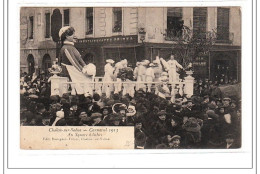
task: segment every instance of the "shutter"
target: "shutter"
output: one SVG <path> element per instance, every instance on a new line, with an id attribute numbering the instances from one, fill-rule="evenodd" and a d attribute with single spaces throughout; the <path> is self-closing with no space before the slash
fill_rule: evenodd
<path id="1" fill-rule="evenodd" d="M 207 8 L 205 7 L 195 7 L 197 8 L 193 8 L 193 32 L 196 34 L 201 34 L 206 33 L 207 17 Z"/>
<path id="2" fill-rule="evenodd" d="M 48 38 L 50 37 L 50 13 L 47 13 L 45 14 L 46 24 L 45 37 Z"/>
<path id="3" fill-rule="evenodd" d="M 53 41 L 58 42 L 60 40 L 59 35 L 59 30 L 61 29 L 62 25 L 62 16 L 59 9 L 54 9 L 53 13 L 51 17 L 51 34 Z"/>
<path id="4" fill-rule="evenodd" d="M 217 15 L 217 39 L 220 40 L 229 40 L 229 9 L 227 8 L 218 8 Z"/>
<path id="5" fill-rule="evenodd" d="M 167 16 L 178 17 L 182 17 L 182 8 L 178 7 L 170 7 L 172 8 L 167 8 Z"/>

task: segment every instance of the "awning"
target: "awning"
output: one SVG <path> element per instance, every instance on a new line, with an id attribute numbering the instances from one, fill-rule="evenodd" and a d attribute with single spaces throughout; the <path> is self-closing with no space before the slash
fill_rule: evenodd
<path id="1" fill-rule="evenodd" d="M 142 45 L 110 45 L 106 46 L 102 46 L 102 48 L 133 48 L 141 46 Z"/>

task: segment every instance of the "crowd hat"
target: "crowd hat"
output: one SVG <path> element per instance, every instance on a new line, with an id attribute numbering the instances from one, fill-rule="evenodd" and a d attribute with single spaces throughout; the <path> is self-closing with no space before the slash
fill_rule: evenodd
<path id="1" fill-rule="evenodd" d="M 103 110 L 108 110 L 108 112 L 112 112 L 112 107 L 107 105 L 108 106 L 104 106 L 101 110 L 103 113 Z"/>
<path id="2" fill-rule="evenodd" d="M 107 59 L 106 62 L 109 63 L 113 64 L 115 61 L 111 59 Z"/>
<path id="3" fill-rule="evenodd" d="M 214 104 L 208 104 L 209 109 L 213 110 L 217 108 L 216 107 Z"/>
<path id="4" fill-rule="evenodd" d="M 227 97 L 226 97 L 222 99 L 224 100 L 222 101 L 227 101 L 231 102 L 231 98 Z"/>
<path id="5" fill-rule="evenodd" d="M 91 115 L 91 119 L 101 118 L 102 116 L 102 114 L 97 112 L 96 113 L 92 113 Z"/>
<path id="6" fill-rule="evenodd" d="M 127 110 L 126 116 L 133 116 L 137 113 L 136 112 L 135 106 L 130 105 Z"/>
<path id="7" fill-rule="evenodd" d="M 180 139 L 182 138 L 178 135 L 174 135 L 172 138 L 172 140 L 176 139 Z"/>
<path id="8" fill-rule="evenodd" d="M 161 110 L 163 111 L 159 111 L 157 114 L 157 116 L 167 115 L 165 114 L 167 114 L 165 110 Z"/>

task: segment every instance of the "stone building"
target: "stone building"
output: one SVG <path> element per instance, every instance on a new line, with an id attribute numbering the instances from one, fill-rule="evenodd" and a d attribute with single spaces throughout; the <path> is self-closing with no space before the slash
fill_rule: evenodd
<path id="1" fill-rule="evenodd" d="M 78 41 L 75 45 L 86 62 L 92 62 L 96 64 L 97 68 L 97 75 L 102 76 L 105 60 L 111 58 L 117 61 L 123 58 L 127 59 L 134 67 L 136 62 L 145 59 L 154 60 L 156 55 L 168 59 L 170 54 L 176 51 L 173 46 L 177 44 L 176 38 L 184 36 L 182 28 L 186 26 L 194 33 L 204 33 L 212 30 L 216 31 L 216 41 L 209 54 L 204 56 L 198 57 L 193 60 L 194 69 L 196 78 L 206 78 L 215 79 L 222 75 L 229 79 L 236 79 L 240 81 L 241 67 L 241 16 L 240 8 L 236 7 L 172 7 L 168 8 L 164 7 L 149 8 L 131 7 L 107 7 L 103 8 L 99 7 L 73 8 L 42 8 L 22 7 L 21 12 L 21 70 L 29 72 L 47 72 L 46 70 L 54 59 L 59 56 L 60 43 L 57 36 L 59 29 L 63 26 L 69 25 L 75 28 Z"/>

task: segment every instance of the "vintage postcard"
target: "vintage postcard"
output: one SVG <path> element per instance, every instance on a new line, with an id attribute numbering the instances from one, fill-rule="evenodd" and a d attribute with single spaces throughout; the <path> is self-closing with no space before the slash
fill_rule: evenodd
<path id="1" fill-rule="evenodd" d="M 43 150 L 58 149 L 237 149 L 241 148 L 241 26 L 241 8 L 226 6 L 207 7 L 203 6 L 189 7 L 53 7 L 37 7 L 20 7 L 20 148 L 29 150 L 39 149 Z"/>

